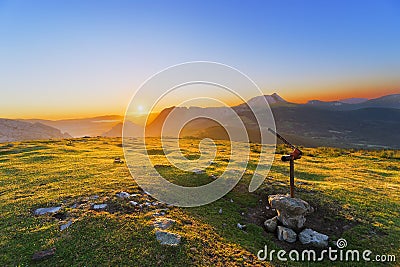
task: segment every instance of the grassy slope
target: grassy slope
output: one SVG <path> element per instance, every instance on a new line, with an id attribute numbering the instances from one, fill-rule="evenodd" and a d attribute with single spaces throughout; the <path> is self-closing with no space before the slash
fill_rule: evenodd
<path id="1" fill-rule="evenodd" d="M 133 199 L 140 202 L 153 201 L 143 194 L 134 182 L 124 164 L 113 164 L 113 158 L 123 156 L 120 139 L 74 139 L 73 146 L 67 146 L 67 141 L 41 141 L 14 143 L 14 147 L 2 146 L 0 152 L 0 265 L 37 265 L 59 266 L 82 265 L 179 266 L 191 265 L 206 266 L 254 266 L 258 265 L 267 266 L 272 263 L 257 261 L 254 255 L 267 244 L 270 249 L 277 248 L 284 244 L 274 241 L 273 234 L 266 234 L 260 226 L 249 224 L 245 232 L 236 227 L 237 222 L 245 223 L 248 219 L 240 214 L 260 205 L 260 201 L 270 194 L 287 191 L 287 166 L 277 159 L 268 178 L 262 188 L 251 194 L 247 192 L 248 179 L 254 165 L 250 164 L 246 175 L 235 189 L 222 199 L 206 206 L 187 209 L 171 208 L 166 216 L 175 219 L 177 223 L 172 230 L 182 235 L 183 241 L 179 247 L 165 247 L 158 244 L 151 226 L 154 210 L 146 209 L 140 212 L 123 200 L 117 199 L 114 194 L 121 191 L 140 194 Z M 378 253 L 399 254 L 400 225 L 399 212 L 400 170 L 398 152 L 355 152 L 331 149 L 304 149 L 306 154 L 296 166 L 299 196 L 313 204 L 323 205 L 333 212 L 326 215 L 327 219 L 339 219 L 355 225 L 341 235 L 349 242 L 349 248 L 368 249 Z M 211 181 L 208 175 L 222 172 L 228 156 L 227 142 L 221 141 L 218 146 L 224 148 L 217 159 L 217 165 L 212 165 L 204 175 L 181 174 L 165 167 L 161 170 L 172 179 L 181 180 L 182 184 L 190 185 L 195 181 L 203 184 Z M 50 216 L 33 216 L 33 210 L 39 207 L 58 205 L 63 205 L 62 213 L 75 222 L 65 231 L 60 232 L 59 227 L 62 222 Z M 56 246 L 56 255 L 38 263 L 30 261 L 34 252 Z M 183 140 L 184 153 L 190 158 L 195 158 L 198 151 L 191 140 Z M 88 209 L 91 203 L 109 203 L 109 211 L 99 212 Z M 151 156 L 156 163 L 165 163 L 155 148 Z M 254 164 L 257 156 L 257 147 L 253 147 L 252 158 Z M 77 209 L 69 208 L 75 203 L 81 203 Z M 326 262 L 319 265 L 339 265 Z M 99 199 L 90 199 L 97 194 Z M 223 207 L 223 214 L 217 213 Z M 277 149 L 283 153 L 285 149 Z"/>

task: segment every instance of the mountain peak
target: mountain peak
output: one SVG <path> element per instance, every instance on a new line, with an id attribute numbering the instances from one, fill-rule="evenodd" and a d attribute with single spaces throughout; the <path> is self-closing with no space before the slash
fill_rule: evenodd
<path id="1" fill-rule="evenodd" d="M 265 105 L 265 99 L 269 104 L 288 103 L 288 102 L 281 97 L 276 93 L 271 94 L 273 95 L 264 95 L 255 97 L 248 100 L 247 104 L 251 106 L 258 106 Z"/>

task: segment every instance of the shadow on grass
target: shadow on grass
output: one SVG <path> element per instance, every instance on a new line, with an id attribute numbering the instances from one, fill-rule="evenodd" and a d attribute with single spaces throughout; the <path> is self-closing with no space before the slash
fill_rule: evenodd
<path id="1" fill-rule="evenodd" d="M 320 174 L 310 173 L 309 172 L 297 171 L 295 168 L 295 178 L 312 181 L 324 181 L 328 176 Z M 277 165 L 272 166 L 271 170 L 282 174 L 289 177 L 289 163 L 287 167 L 281 166 L 275 166 Z"/>

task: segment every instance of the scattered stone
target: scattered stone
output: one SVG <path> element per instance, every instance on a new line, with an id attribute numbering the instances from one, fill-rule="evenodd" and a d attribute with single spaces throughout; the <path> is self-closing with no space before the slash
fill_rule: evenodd
<path id="1" fill-rule="evenodd" d="M 131 195 L 129 193 L 122 191 L 121 192 L 116 194 L 117 197 L 125 199 L 125 198 L 129 198 Z"/>
<path id="2" fill-rule="evenodd" d="M 277 227 L 278 219 L 278 217 L 276 216 L 272 218 L 265 221 L 264 224 L 265 227 L 267 231 L 271 232 L 275 232 Z"/>
<path id="3" fill-rule="evenodd" d="M 230 202 L 233 203 L 234 202 L 233 199 L 230 199 Z"/>
<path id="4" fill-rule="evenodd" d="M 114 163 L 124 163 L 124 161 L 122 161 L 120 157 L 118 157 L 114 159 Z"/>
<path id="5" fill-rule="evenodd" d="M 241 215 L 244 216 L 245 214 L 246 213 L 242 212 Z"/>
<path id="6" fill-rule="evenodd" d="M 61 206 L 59 206 L 57 207 L 41 208 L 36 209 L 34 213 L 36 215 L 43 215 L 47 213 L 54 213 L 58 212 L 61 208 Z"/>
<path id="7" fill-rule="evenodd" d="M 75 203 L 71 206 L 69 207 L 73 209 L 74 209 L 78 207 L 78 205 L 79 204 Z"/>
<path id="8" fill-rule="evenodd" d="M 95 204 L 94 206 L 93 204 L 93 209 L 96 210 L 101 210 L 106 208 L 107 206 L 107 204 Z"/>
<path id="9" fill-rule="evenodd" d="M 276 209 L 278 213 L 278 217 L 279 221 L 281 221 L 283 225 L 293 229 L 299 229 L 303 227 L 306 220 L 305 215 L 309 214 L 313 212 L 313 208 L 305 201 L 298 198 L 292 198 L 287 195 L 272 195 L 267 198 L 271 207 Z"/>
<path id="10" fill-rule="evenodd" d="M 299 235 L 299 239 L 302 244 L 310 244 L 314 246 L 319 248 L 323 248 L 328 246 L 328 241 L 329 237 L 328 236 L 317 232 L 311 229 L 307 228 L 308 229 L 304 229 Z"/>
<path id="11" fill-rule="evenodd" d="M 99 198 L 99 196 L 97 195 L 93 195 L 95 196 L 91 196 L 90 199 L 95 200 Z"/>
<path id="12" fill-rule="evenodd" d="M 278 238 L 279 240 L 284 241 L 291 243 L 293 243 L 295 242 L 297 238 L 297 234 L 291 229 L 283 226 L 278 226 L 277 228 Z"/>
<path id="13" fill-rule="evenodd" d="M 147 202 L 144 204 L 148 207 L 151 206 L 151 203 Z"/>
<path id="14" fill-rule="evenodd" d="M 156 239 L 160 242 L 161 245 L 166 245 L 175 246 L 181 243 L 181 236 L 177 234 L 173 233 L 167 231 L 157 230 L 155 234 L 156 235 Z"/>
<path id="15" fill-rule="evenodd" d="M 37 261 L 48 258 L 54 255 L 56 250 L 56 248 L 54 247 L 48 250 L 40 251 L 33 254 L 32 259 L 32 260 Z"/>
<path id="16" fill-rule="evenodd" d="M 60 226 L 60 230 L 62 231 L 66 229 L 72 225 L 72 221 L 68 221 L 67 223 Z"/>
<path id="17" fill-rule="evenodd" d="M 176 221 L 172 219 L 166 218 L 158 218 L 153 224 L 154 227 L 160 229 L 165 230 L 171 227 Z"/>
<path id="18" fill-rule="evenodd" d="M 194 253 L 198 252 L 197 248 L 196 247 L 192 247 L 191 246 L 190 251 Z"/>
<path id="19" fill-rule="evenodd" d="M 202 174 L 206 173 L 205 172 L 204 170 L 196 169 L 192 171 L 194 172 L 193 173 L 197 175 Z"/>
<path id="20" fill-rule="evenodd" d="M 219 214 L 222 214 L 223 212 L 222 208 L 219 209 Z"/>
<path id="21" fill-rule="evenodd" d="M 244 230 L 248 227 L 245 225 L 243 225 L 239 223 L 237 223 L 237 227 L 242 230 Z"/>
<path id="22" fill-rule="evenodd" d="M 213 175 L 210 175 L 209 177 L 214 180 L 217 179 L 217 176 Z"/>
<path id="23" fill-rule="evenodd" d="M 268 206 L 266 206 L 266 209 L 269 210 L 271 208 Z"/>
<path id="24" fill-rule="evenodd" d="M 134 206 L 137 206 L 138 204 L 138 202 L 134 201 L 129 201 L 130 204 Z"/>

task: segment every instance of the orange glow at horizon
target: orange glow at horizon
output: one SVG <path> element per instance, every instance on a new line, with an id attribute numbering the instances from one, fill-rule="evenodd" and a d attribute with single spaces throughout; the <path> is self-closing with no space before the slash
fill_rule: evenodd
<path id="1" fill-rule="evenodd" d="M 105 107 L 99 104 L 100 108 L 93 102 L 90 107 L 81 108 L 67 107 L 26 107 L 18 109 L 8 107 L 4 107 L 6 111 L 3 110 L 0 116 L 1 118 L 16 119 L 41 119 L 54 120 L 77 119 L 111 115 L 117 115 L 124 116 L 127 104 L 127 101 L 117 103 L 113 103 Z M 310 100 L 333 101 L 349 98 L 366 98 L 371 99 L 392 94 L 400 94 L 400 86 L 380 87 L 371 85 L 371 86 L 362 88 L 354 86 L 354 88 L 340 88 L 336 89 L 329 87 L 324 88 L 324 90 L 310 89 L 305 92 L 301 90 L 297 91 L 292 90 L 288 91 L 282 90 L 264 91 L 264 94 L 269 94 L 276 93 L 289 102 L 296 103 L 305 103 Z M 167 102 L 152 111 L 154 113 L 159 113 L 165 108 L 178 105 L 172 102 Z M 227 98 L 225 101 L 228 106 L 234 106 L 242 103 L 239 99 Z M 148 114 L 143 111 L 138 116 Z M 250 96 L 247 100 L 256 96 Z"/>

